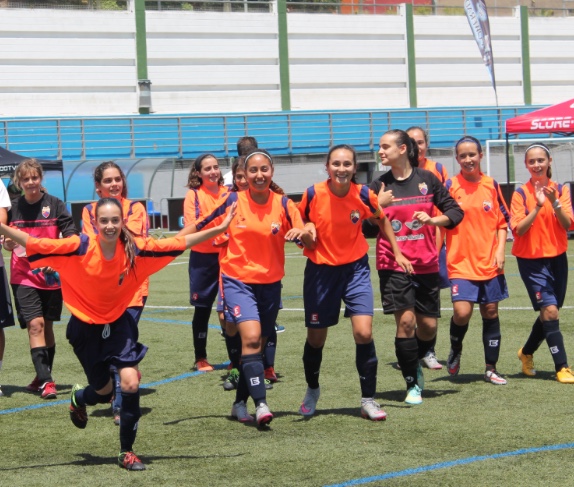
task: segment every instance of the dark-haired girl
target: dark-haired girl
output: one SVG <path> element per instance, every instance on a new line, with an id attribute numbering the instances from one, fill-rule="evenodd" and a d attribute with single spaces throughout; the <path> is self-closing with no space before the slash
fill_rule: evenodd
<path id="1" fill-rule="evenodd" d="M 256 420 L 259 426 L 267 425 L 273 418 L 266 399 L 262 353 L 266 340 L 271 334 L 275 324 L 281 301 L 281 280 L 284 275 L 285 254 L 284 249 L 286 241 L 300 241 L 307 247 L 312 247 L 314 243 L 310 231 L 304 229 L 303 221 L 295 205 L 272 180 L 274 172 L 273 160 L 269 153 L 261 149 L 256 149 L 245 156 L 245 173 L 249 187 L 246 191 L 233 192 L 203 221 L 197 224 L 198 229 L 222 218 L 237 201 L 237 214 L 235 223 L 228 228 L 228 244 L 224 249 L 220 260 L 222 292 L 225 306 L 229 312 L 229 317 L 237 328 L 241 339 L 241 367 L 235 400 L 230 414 L 241 422 L 250 422 L 255 419 L 248 412 L 246 402 L 251 395 L 256 408 Z"/>
<path id="2" fill-rule="evenodd" d="M 559 324 L 559 310 L 563 305 L 566 293 L 568 276 L 568 265 L 566 252 L 568 247 L 567 232 L 572 225 L 573 215 L 569 187 L 551 180 L 552 157 L 547 146 L 541 143 L 535 143 L 528 147 L 525 154 L 525 165 L 531 176 L 529 181 L 514 192 L 511 202 L 511 226 L 514 236 L 512 254 L 516 256 L 520 274 L 529 295 L 534 310 L 539 313 L 526 342 L 518 352 L 518 357 L 522 364 L 522 372 L 529 377 L 536 374 L 533 361 L 533 354 L 545 339 L 554 362 L 557 380 L 562 383 L 574 383 L 574 373 L 569 369 L 563 338 Z"/>
<path id="3" fill-rule="evenodd" d="M 478 303 L 482 321 L 482 334 L 485 362 L 484 381 L 497 385 L 504 385 L 508 382 L 497 372 L 496 365 L 500 354 L 501 330 L 498 309 L 498 303 L 509 296 L 504 275 L 505 251 L 508 224 L 510 217 L 500 187 L 495 180 L 481 172 L 480 163 L 483 156 L 480 142 L 474 137 L 466 136 L 458 140 L 455 146 L 455 155 L 461 172 L 446 182 L 446 186 L 453 198 L 465 210 L 465 217 L 459 226 L 446 232 L 447 242 L 447 264 L 451 287 L 451 297 L 453 305 L 453 314 L 450 324 L 450 335 L 451 347 L 447 362 L 447 370 L 450 375 L 457 375 L 460 368 L 463 343 L 473 312 L 474 304 Z"/>
<path id="4" fill-rule="evenodd" d="M 127 199 L 128 190 L 126 177 L 122 169 L 111 160 L 98 165 L 94 171 L 94 181 L 96 192 L 100 198 L 116 198 L 121 204 L 126 226 L 135 236 L 147 237 L 149 230 L 148 220 L 146 210 L 140 202 Z M 135 294 L 127 309 L 138 326 L 148 295 L 149 281 L 147 278 Z M 99 231 L 97 226 L 95 213 L 96 203 L 90 203 L 83 208 L 82 215 L 82 232 L 94 238 Z M 114 423 L 119 426 L 121 405 L 122 400 L 120 379 L 117 369 L 112 365 L 111 370 L 114 379 L 115 389 L 112 405 L 112 412 Z"/>
<path id="5" fill-rule="evenodd" d="M 381 137 L 378 151 L 382 164 L 391 169 L 370 185 L 377 194 L 382 190 L 391 196 L 390 204 L 384 207 L 385 214 L 390 221 L 400 250 L 409 263 L 404 269 L 396 260 L 389 241 L 380 234 L 377 238 L 376 260 L 384 313 L 394 315 L 397 328 L 395 342 L 396 357 L 407 386 L 406 403 L 413 405 L 422 403 L 421 391 L 425 385 L 419 361 L 436 342 L 437 319 L 440 315 L 440 305 L 438 275 L 438 256 L 435 231 L 437 226 L 453 228 L 463 219 L 463 211 L 433 173 L 418 168 L 418 149 L 416 143 L 403 130 L 390 130 Z M 431 217 L 435 205 L 443 214 Z"/>
<path id="6" fill-rule="evenodd" d="M 299 209 L 304 220 L 315 225 L 316 247 L 303 252 L 308 258 L 305 270 L 303 291 L 307 334 L 303 355 L 305 376 L 308 387 L 299 411 L 304 416 L 314 415 L 320 394 L 319 377 L 323 350 L 329 327 L 336 325 L 339 320 L 341 301 L 346 304 L 345 317 L 350 317 L 356 348 L 356 365 L 360 381 L 361 393 L 361 416 L 375 421 L 386 420 L 387 414 L 374 399 L 376 388 L 378 361 L 372 334 L 372 325 L 374 309 L 370 269 L 367 256 L 368 244 L 362 232 L 362 221 L 369 218 L 380 219 L 380 227 L 389 239 L 399 265 L 408 266 L 398 248 L 389 222 L 382 212 L 377 195 L 366 186 L 356 183 L 357 160 L 355 150 L 349 145 L 337 145 L 328 152 L 326 166 L 328 179 L 321 183 L 313 185 L 304 192 Z"/>
<path id="7" fill-rule="evenodd" d="M 192 323 L 192 327 L 195 363 L 195 369 L 199 371 L 211 371 L 215 369 L 207 360 L 207 337 L 209 320 L 213 304 L 217 296 L 219 277 L 219 255 L 220 249 L 210 241 L 206 241 L 190 250 L 189 267 L 190 304 L 195 307 Z M 230 191 L 223 184 L 223 180 L 217 159 L 213 154 L 203 154 L 196 158 L 190 169 L 188 184 L 189 189 L 184 200 L 184 226 L 194 225 L 209 215 L 218 203 L 223 195 Z M 224 325 L 223 316 L 220 315 L 220 324 L 223 330 Z"/>
<path id="8" fill-rule="evenodd" d="M 95 238 L 84 235 L 62 239 L 34 238 L 21 231 L 1 225 L 0 233 L 25 247 L 32 267 L 36 268 L 48 265 L 59 271 L 65 303 L 72 315 L 68 324 L 66 335 L 86 374 L 89 386 L 74 385 L 71 395 L 70 416 L 75 427 L 85 428 L 88 421 L 86 406 L 109 402 L 113 392 L 113 382 L 108 371 L 112 364 L 118 368 L 121 379 L 123 401 L 121 410 L 119 466 L 130 470 L 144 470 L 145 466 L 132 450 L 140 417 L 138 365 L 145 355 L 148 347 L 138 342 L 138 329 L 132 317 L 126 310 L 134 294 L 148 276 L 160 270 L 189 247 L 217 235 L 225 230 L 233 217 L 233 208 L 221 225 L 194 235 L 195 228 L 181 230 L 183 236 L 160 240 L 134 237 L 125 226 L 121 205 L 116 198 L 101 198 L 96 205 L 96 222 L 98 233 Z"/>

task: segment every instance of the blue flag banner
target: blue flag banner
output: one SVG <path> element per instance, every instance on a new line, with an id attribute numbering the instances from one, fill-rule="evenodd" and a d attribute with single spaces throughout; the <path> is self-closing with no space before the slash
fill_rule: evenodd
<path id="1" fill-rule="evenodd" d="M 490 30 L 487 8 L 484 0 L 464 0 L 464 7 L 466 16 L 483 59 L 483 61 L 489 72 L 493 88 L 496 96 L 496 87 Z"/>

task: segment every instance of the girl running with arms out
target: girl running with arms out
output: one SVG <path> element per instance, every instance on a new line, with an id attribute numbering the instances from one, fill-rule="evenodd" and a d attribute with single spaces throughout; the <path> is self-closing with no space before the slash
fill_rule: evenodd
<path id="1" fill-rule="evenodd" d="M 84 235 L 63 239 L 35 238 L 22 231 L 1 225 L 0 234 L 25 247 L 32 267 L 36 268 L 48 265 L 60 273 L 64 301 L 72 316 L 68 324 L 66 335 L 85 372 L 89 385 L 84 388 L 76 383 L 71 392 L 70 416 L 74 426 L 84 429 L 88 421 L 86 406 L 109 403 L 113 393 L 113 382 L 110 377 L 110 364 L 117 367 L 121 380 L 122 407 L 120 414 L 120 453 L 118 459 L 119 466 L 131 470 L 144 470 L 145 466 L 133 451 L 140 415 L 140 403 L 138 365 L 147 352 L 147 347 L 138 342 L 139 332 L 131 314 L 126 311 L 135 293 L 148 276 L 160 270 L 189 247 L 216 236 L 227 228 L 234 214 L 234 208 L 230 209 L 227 218 L 218 226 L 194 235 L 196 228 L 187 228 L 180 232 L 183 236 L 160 240 L 134 237 L 125 226 L 120 202 L 114 198 L 102 198 L 97 202 L 95 214 L 98 233 L 94 239 Z"/>

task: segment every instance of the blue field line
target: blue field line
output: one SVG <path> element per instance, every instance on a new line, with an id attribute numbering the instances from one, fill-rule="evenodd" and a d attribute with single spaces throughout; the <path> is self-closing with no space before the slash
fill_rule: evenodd
<path id="1" fill-rule="evenodd" d="M 21 407 L 9 409 L 0 410 L 0 415 L 10 414 L 50 407 L 68 404 L 70 403 L 70 399 L 63 400 L 45 402 Z M 189 378 L 208 373 L 203 371 L 193 371 L 157 381 L 143 384 L 140 385 L 140 389 L 144 389 L 173 382 Z M 219 364 L 214 365 L 214 369 L 219 370 L 223 370 L 229 365 L 229 361 L 226 361 Z"/>
<path id="2" fill-rule="evenodd" d="M 549 451 L 554 451 L 574 448 L 574 443 L 567 443 L 563 444 L 551 445 L 540 447 L 526 448 L 518 450 L 488 455 L 476 456 L 445 462 L 394 472 L 390 472 L 386 474 L 347 481 L 342 483 L 327 485 L 323 487 L 346 487 L 359 485 L 363 485 L 368 483 L 408 476 L 456 466 L 465 465 L 476 462 L 504 458 Z"/>

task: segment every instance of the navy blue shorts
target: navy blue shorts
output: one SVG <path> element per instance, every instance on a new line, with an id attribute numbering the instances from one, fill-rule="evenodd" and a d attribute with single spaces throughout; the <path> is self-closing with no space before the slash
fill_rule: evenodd
<path id="1" fill-rule="evenodd" d="M 15 321 L 10 292 L 10 288 L 8 282 L 5 267 L 1 265 L 0 285 L 0 328 L 6 328 L 11 326 L 15 326 Z"/>
<path id="2" fill-rule="evenodd" d="M 451 294 L 452 302 L 461 301 L 466 301 L 480 304 L 497 303 L 509 297 L 505 275 L 501 274 L 491 279 L 482 281 L 461 279 L 451 279 Z"/>
<path id="3" fill-rule="evenodd" d="M 224 305 L 228 311 L 226 318 L 229 317 L 231 322 L 237 325 L 245 321 L 258 321 L 261 325 L 261 335 L 268 338 L 274 330 L 275 325 L 280 307 L 281 299 L 281 281 L 265 284 L 246 284 L 222 274 L 222 281 L 224 300 Z"/>
<path id="4" fill-rule="evenodd" d="M 303 290 L 305 314 L 305 326 L 311 328 L 326 328 L 337 324 L 339 320 L 341 301 L 346 304 L 344 316 L 349 317 L 359 315 L 374 316 L 374 301 L 370 270 L 367 254 L 357 261 L 342 265 L 334 266 L 323 264 L 316 264 L 308 258 L 304 274 L 304 286 Z"/>
<path id="5" fill-rule="evenodd" d="M 26 329 L 29 322 L 36 318 L 41 317 L 49 321 L 60 321 L 63 304 L 61 289 L 40 289 L 24 285 L 12 284 L 12 288 L 14 296 L 18 320 L 21 328 Z"/>
<path id="6" fill-rule="evenodd" d="M 219 253 L 206 253 L 194 252 L 193 249 L 190 253 L 188 271 L 189 277 L 190 299 L 190 304 L 194 306 L 211 308 L 216 298 L 218 291 L 220 269 L 219 262 Z"/>
<path id="7" fill-rule="evenodd" d="M 138 325 L 145 306 L 146 301 L 148 296 L 142 296 L 143 306 L 134 306 L 128 307 L 126 311 L 131 315 L 136 325 Z"/>
<path id="8" fill-rule="evenodd" d="M 97 390 L 101 389 L 110 381 L 110 364 L 118 369 L 136 366 L 144 357 L 147 351 L 147 347 L 137 341 L 139 334 L 137 325 L 130 314 L 126 311 L 120 318 L 111 324 L 101 325 L 88 324 L 73 316 L 69 319 L 66 336 L 83 368 L 89 384 Z"/>
<path id="9" fill-rule="evenodd" d="M 439 277 L 439 273 L 419 274 L 413 274 L 409 275 L 403 272 L 387 270 L 379 270 L 380 289 L 384 314 L 391 314 L 413 308 L 415 312 L 424 316 L 440 318 L 440 300 Z"/>
<path id="10" fill-rule="evenodd" d="M 568 272 L 568 263 L 566 253 L 554 257 L 548 258 L 531 259 L 517 258 L 519 271 L 528 293 L 534 310 L 538 311 L 543 307 L 554 305 L 561 309 L 564 302 L 567 288 Z"/>

